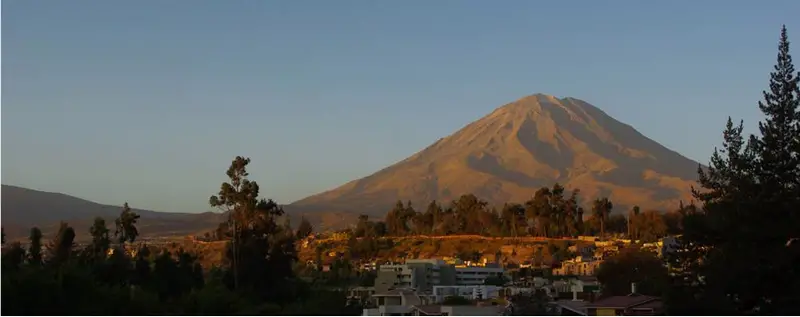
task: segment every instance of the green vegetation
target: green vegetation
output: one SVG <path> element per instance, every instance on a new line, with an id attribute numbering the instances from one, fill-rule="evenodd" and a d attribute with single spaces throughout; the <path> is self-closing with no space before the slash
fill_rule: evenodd
<path id="1" fill-rule="evenodd" d="M 37 228 L 31 229 L 29 249 L 25 251 L 19 243 L 12 244 L 2 257 L 2 315 L 196 315 L 358 315 L 361 311 L 360 303 L 349 303 L 342 291 L 303 281 L 296 276 L 296 250 L 294 244 L 296 235 L 304 233 L 275 223 L 275 219 L 284 213 L 275 202 L 259 198 L 258 184 L 247 179 L 246 167 L 250 159 L 236 157 L 228 171 L 230 181 L 222 184 L 219 194 L 210 199 L 210 204 L 224 210 L 229 218 L 215 233 L 230 240 L 224 251 L 224 267 L 204 270 L 195 255 L 182 251 L 155 250 L 141 243 L 135 244 L 139 232 L 136 226 L 139 216 L 125 204 L 116 222 L 113 237 L 102 218 L 97 218 L 88 230 L 92 237 L 91 243 L 82 249 L 75 246 L 75 230 L 63 221 L 58 232 L 47 246 L 43 248 L 41 231 Z"/>
<path id="2" fill-rule="evenodd" d="M 603 296 L 623 296 L 631 293 L 631 284 L 636 283 L 637 293 L 645 295 L 658 296 L 663 296 L 668 284 L 668 273 L 663 261 L 651 252 L 646 251 L 636 248 L 627 248 L 622 250 L 617 254 L 605 260 L 598 270 L 597 275 L 598 280 L 602 285 Z"/>
<path id="3" fill-rule="evenodd" d="M 698 169 L 700 188 L 693 189 L 693 195 L 700 203 L 700 208 L 688 208 L 682 222 L 683 232 L 680 251 L 669 259 L 674 276 L 667 300 L 669 314 L 714 315 L 738 314 L 793 315 L 800 314 L 797 300 L 800 296 L 800 243 L 794 242 L 800 235 L 800 76 L 795 70 L 789 52 L 789 40 L 784 26 L 781 34 L 777 62 L 771 75 L 769 90 L 763 93 L 764 99 L 758 106 L 765 118 L 759 124 L 760 134 L 746 137 L 742 134 L 743 122 L 736 125 L 728 118 L 721 149 L 715 150 L 707 169 Z"/>

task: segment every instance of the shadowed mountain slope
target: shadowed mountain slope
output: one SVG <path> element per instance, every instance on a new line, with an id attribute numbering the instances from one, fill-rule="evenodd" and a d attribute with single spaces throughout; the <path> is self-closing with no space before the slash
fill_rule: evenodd
<path id="1" fill-rule="evenodd" d="M 46 192 L 7 185 L 2 185 L 2 224 L 9 240 L 18 239 L 27 237 L 31 227 L 38 226 L 43 231 L 45 238 L 49 239 L 57 229 L 59 221 L 66 221 L 74 228 L 79 239 L 86 239 L 94 218 L 100 216 L 106 220 L 106 224 L 113 232 L 114 221 L 122 211 L 122 207 L 105 205 L 63 194 Z M 199 214 L 158 212 L 138 209 L 132 209 L 141 216 L 138 227 L 140 233 L 143 237 L 154 236 L 176 236 L 201 233 L 215 228 L 224 220 L 222 215 L 208 212 Z"/>
<path id="2" fill-rule="evenodd" d="M 634 205 L 665 210 L 677 207 L 680 200 L 688 201 L 690 186 L 695 183 L 698 164 L 644 136 L 629 125 L 617 121 L 589 103 L 573 98 L 560 99 L 549 95 L 537 94 L 520 99 L 497 109 L 453 134 L 437 141 L 423 150 L 397 163 L 366 177 L 349 182 L 339 187 L 292 203 L 286 210 L 305 214 L 317 219 L 317 213 L 335 212 L 340 215 L 362 213 L 381 217 L 392 208 L 397 200 L 410 201 L 418 208 L 423 208 L 432 200 L 448 202 L 463 194 L 473 193 L 493 204 L 526 201 L 538 188 L 558 182 L 570 189 L 580 189 L 584 204 L 598 196 L 608 196 L 615 204 L 615 212 L 626 210 Z"/>

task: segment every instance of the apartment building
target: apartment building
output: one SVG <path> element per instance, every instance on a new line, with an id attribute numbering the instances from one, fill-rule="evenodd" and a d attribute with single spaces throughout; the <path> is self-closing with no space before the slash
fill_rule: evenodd
<path id="1" fill-rule="evenodd" d="M 486 279 L 493 276 L 503 276 L 504 272 L 503 268 L 497 265 L 488 265 L 486 266 L 460 266 L 455 268 L 455 285 L 483 285 Z"/>
<path id="2" fill-rule="evenodd" d="M 392 289 L 401 288 L 413 289 L 419 291 L 430 291 L 434 285 L 456 285 L 456 271 L 453 266 L 447 265 L 444 261 L 435 259 L 409 259 L 403 264 L 388 264 L 378 266 L 375 287 L 377 292 L 385 292 Z"/>
<path id="3" fill-rule="evenodd" d="M 386 264 L 378 266 L 375 284 L 376 291 L 380 293 L 399 288 L 413 289 L 421 292 L 430 291 L 437 285 L 453 286 L 458 285 L 483 285 L 486 279 L 493 276 L 500 276 L 504 275 L 504 269 L 498 265 L 488 264 L 484 266 L 457 266 L 449 265 L 445 261 L 437 259 L 410 259 L 402 264 Z"/>
<path id="4" fill-rule="evenodd" d="M 439 285 L 433 287 L 433 296 L 436 302 L 439 303 L 443 302 L 447 297 L 458 296 L 473 300 L 479 300 L 492 299 L 500 297 L 502 287 L 490 285 Z"/>

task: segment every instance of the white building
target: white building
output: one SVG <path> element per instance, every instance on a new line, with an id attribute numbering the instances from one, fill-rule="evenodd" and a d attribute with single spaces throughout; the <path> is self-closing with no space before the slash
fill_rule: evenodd
<path id="1" fill-rule="evenodd" d="M 436 302 L 439 303 L 443 302 L 447 297 L 454 296 L 458 296 L 473 300 L 481 300 L 499 298 L 501 287 L 490 285 L 456 285 L 452 286 L 433 286 L 433 296 Z"/>
<path id="2" fill-rule="evenodd" d="M 486 278 L 493 276 L 503 276 L 504 272 L 504 269 L 500 267 L 489 267 L 468 266 L 464 267 L 456 267 L 456 285 L 483 285 Z"/>
<path id="3" fill-rule="evenodd" d="M 404 288 L 409 288 L 416 287 L 414 269 L 408 265 L 402 264 L 388 264 L 384 265 L 381 265 L 378 267 L 379 277 L 381 277 L 380 272 L 393 272 L 397 277 L 395 281 L 393 281 L 393 287 Z"/>

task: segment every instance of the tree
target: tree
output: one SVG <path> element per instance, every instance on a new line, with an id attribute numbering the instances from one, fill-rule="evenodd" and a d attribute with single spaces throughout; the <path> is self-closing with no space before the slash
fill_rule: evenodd
<path id="1" fill-rule="evenodd" d="M 533 227 L 528 227 L 532 234 L 539 236 L 549 237 L 549 230 L 551 219 L 551 210 L 550 199 L 552 195 L 549 188 L 545 187 L 538 189 L 532 198 L 525 203 L 526 212 L 525 213 L 529 223 L 533 223 Z"/>
<path id="2" fill-rule="evenodd" d="M 89 231 L 92 237 L 91 249 L 91 253 L 94 258 L 103 258 L 110 247 L 109 229 L 106 227 L 105 220 L 101 217 L 96 217 L 92 226 Z"/>
<path id="3" fill-rule="evenodd" d="M 72 252 L 74 245 L 75 233 L 73 228 L 63 221 L 60 224 L 58 232 L 48 247 L 50 254 L 50 258 L 49 262 L 51 262 L 57 266 L 60 266 L 68 261 Z"/>
<path id="4" fill-rule="evenodd" d="M 677 235 L 683 232 L 682 224 L 683 218 L 685 214 L 685 208 L 681 202 L 680 206 L 677 210 L 669 211 L 663 214 L 663 220 L 666 227 L 666 234 L 671 235 Z"/>
<path id="5" fill-rule="evenodd" d="M 131 210 L 131 209 L 126 201 L 123 206 L 123 209 L 120 215 L 115 221 L 116 230 L 115 231 L 115 236 L 120 246 L 126 242 L 133 243 L 138 236 L 138 229 L 136 228 L 136 224 L 140 216 Z"/>
<path id="6" fill-rule="evenodd" d="M 531 293 L 519 293 L 514 295 L 509 298 L 511 304 L 508 309 L 507 315 L 516 316 L 551 316 L 556 315 L 556 312 L 549 303 L 551 299 L 547 295 L 544 289 L 537 289 Z"/>
<path id="7" fill-rule="evenodd" d="M 765 116 L 765 120 L 759 123 L 761 137 L 754 139 L 759 155 L 757 159 L 757 172 L 765 191 L 773 195 L 771 203 L 792 203 L 797 201 L 800 190 L 800 151 L 798 135 L 800 135 L 800 73 L 795 73 L 789 49 L 789 43 L 786 29 L 784 24 L 781 33 L 777 62 L 770 76 L 770 91 L 763 91 L 764 101 L 758 103 L 759 108 Z"/>
<path id="8" fill-rule="evenodd" d="M 24 263 L 26 256 L 26 252 L 19 242 L 13 242 L 9 248 L 9 250 L 2 255 L 3 267 L 4 269 L 9 268 L 17 269 L 21 265 Z"/>
<path id="9" fill-rule="evenodd" d="M 258 188 L 258 184 L 247 179 L 248 173 L 245 167 L 250 163 L 250 159 L 239 156 L 237 156 L 232 162 L 226 173 L 230 181 L 222 184 L 218 195 L 211 196 L 209 200 L 210 206 L 218 208 L 228 215 L 228 222 L 224 224 L 225 228 L 220 230 L 223 235 L 231 237 L 230 248 L 230 259 L 232 266 L 234 290 L 238 288 L 239 280 L 238 271 L 240 270 L 239 259 L 239 248 L 241 248 L 240 233 L 239 229 L 243 223 L 247 222 L 249 214 L 255 207 L 257 203 Z"/>
<path id="10" fill-rule="evenodd" d="M 662 296 L 668 285 L 668 272 L 662 261 L 652 252 L 644 251 L 637 248 L 627 248 L 622 250 L 616 255 L 609 258 L 602 263 L 598 269 L 597 277 L 602 286 L 603 296 L 623 296 L 631 293 L 631 284 L 636 283 L 636 292 L 643 295 Z"/>
<path id="11" fill-rule="evenodd" d="M 654 242 L 665 236 L 667 229 L 663 216 L 657 211 L 653 210 L 648 210 L 641 214 L 637 218 L 637 234 L 638 234 L 637 238 L 647 242 Z"/>
<path id="12" fill-rule="evenodd" d="M 385 221 L 386 225 L 387 233 L 393 236 L 400 236 L 405 235 L 408 231 L 408 229 L 405 217 L 406 211 L 406 207 L 402 201 L 398 200 L 394 208 L 388 213 L 387 213 Z"/>
<path id="13" fill-rule="evenodd" d="M 800 72 L 796 72 L 792 60 L 786 27 L 783 25 L 781 32 L 777 62 L 770 76 L 770 90 L 763 92 L 764 100 L 757 105 L 766 118 L 759 123 L 760 137 L 750 136 L 757 149 L 755 171 L 761 187 L 760 204 L 760 226 L 766 232 L 760 232 L 761 251 L 776 255 L 764 260 L 773 261 L 774 269 L 784 271 L 786 276 L 776 276 L 765 269 L 762 274 L 764 278 L 758 283 L 800 283 L 800 270 L 797 266 L 800 261 L 800 254 L 786 249 L 786 240 L 800 237 L 800 160 Z M 793 287 L 779 287 L 771 289 L 763 294 L 754 294 L 756 304 L 751 305 L 774 314 L 796 314 L 800 311 L 791 299 L 800 297 L 800 289 Z"/>
<path id="14" fill-rule="evenodd" d="M 29 257 L 29 263 L 32 265 L 40 265 L 43 263 L 42 252 L 42 233 L 40 229 L 36 227 L 32 227 L 30 233 L 30 244 L 28 253 Z"/>
<path id="15" fill-rule="evenodd" d="M 611 215 L 606 218 L 605 224 L 605 228 L 607 232 L 615 234 L 624 235 L 627 230 L 627 224 L 628 220 L 624 215 L 620 214 L 614 214 L 616 215 Z"/>
<path id="16" fill-rule="evenodd" d="M 301 220 L 299 227 L 298 225 L 297 234 L 297 238 L 299 239 L 303 239 L 309 236 L 313 233 L 313 228 L 309 221 L 304 217 L 302 217 Z"/>
<path id="17" fill-rule="evenodd" d="M 638 238 L 636 222 L 638 217 L 640 213 L 640 207 L 638 206 L 634 206 L 630 212 L 629 212 L 627 221 L 628 227 L 628 239 L 636 240 Z"/>
<path id="18" fill-rule="evenodd" d="M 368 235 L 372 228 L 372 224 L 369 220 L 369 216 L 367 215 L 362 214 L 358 216 L 358 221 L 354 230 L 353 229 L 353 234 L 357 237 L 364 237 Z"/>
<path id="19" fill-rule="evenodd" d="M 274 200 L 259 199 L 259 187 L 257 183 L 248 179 L 247 165 L 251 162 L 249 158 L 237 156 L 232 162 L 226 173 L 230 181 L 222 183 L 219 193 L 209 199 L 210 205 L 221 209 L 228 215 L 229 221 L 220 225 L 220 232 L 231 239 L 226 248 L 225 258 L 231 265 L 231 283 L 234 290 L 249 291 L 257 295 L 262 299 L 279 303 L 292 300 L 295 295 L 291 288 L 293 275 L 292 268 L 297 258 L 294 242 L 296 234 L 286 228 L 276 224 L 275 219 L 285 213 Z"/>
<path id="20" fill-rule="evenodd" d="M 501 212 L 501 218 L 503 230 L 506 235 L 517 237 L 526 230 L 525 209 L 521 204 L 511 204 L 505 203 Z"/>
<path id="21" fill-rule="evenodd" d="M 604 197 L 605 198 L 599 198 L 594 201 L 592 211 L 593 215 L 598 218 L 600 223 L 600 227 L 601 239 L 605 237 L 605 227 L 608 216 L 611 212 L 613 205 L 609 199 Z"/>
<path id="22" fill-rule="evenodd" d="M 143 246 L 137 251 L 136 258 L 134 265 L 133 280 L 132 279 L 131 284 L 140 286 L 144 285 L 151 280 L 151 270 L 150 263 L 148 259 L 151 254 L 150 250 L 147 246 Z"/>
<path id="23" fill-rule="evenodd" d="M 670 261 L 675 273 L 674 290 L 667 298 L 670 313 L 741 314 L 793 315 L 800 313 L 794 302 L 800 295 L 800 291 L 793 285 L 800 285 L 799 255 L 797 250 L 787 247 L 787 241 L 800 235 L 800 219 L 796 211 L 800 209 L 798 146 L 800 139 L 800 126 L 798 82 L 789 53 L 789 43 L 784 26 L 781 33 L 777 63 L 771 75 L 770 92 L 764 92 L 764 101 L 758 104 L 767 119 L 759 124 L 761 136 L 752 136 L 747 140 L 742 136 L 743 124 L 735 125 L 729 117 L 723 136 L 722 148 L 713 152 L 708 169 L 699 168 L 700 189 L 693 189 L 693 195 L 702 205 L 701 210 L 684 213 L 681 248 Z"/>
<path id="24" fill-rule="evenodd" d="M 426 224 L 428 227 L 428 232 L 433 235 L 439 234 L 441 230 L 440 228 L 442 223 L 443 211 L 441 207 L 436 200 L 432 200 L 429 204 L 426 209 L 425 216 Z"/>

